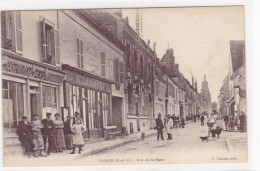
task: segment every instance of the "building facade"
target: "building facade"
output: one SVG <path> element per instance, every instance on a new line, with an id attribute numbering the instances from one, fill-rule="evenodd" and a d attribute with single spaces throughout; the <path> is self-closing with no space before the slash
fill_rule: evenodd
<path id="1" fill-rule="evenodd" d="M 205 113 L 210 114 L 212 112 L 211 99 L 211 95 L 209 91 L 208 85 L 208 81 L 206 79 L 206 75 L 204 75 L 204 81 L 202 83 L 202 87 L 200 95 L 199 99 L 200 97 L 201 111 L 202 112 L 207 112 Z"/>
<path id="2" fill-rule="evenodd" d="M 2 60 L 2 104 L 3 108 L 2 113 L 3 117 L 4 145 L 9 145 L 10 151 L 17 149 L 15 146 L 19 143 L 16 133 L 17 124 L 25 114 L 31 122 L 33 115 L 39 115 L 40 119 L 44 119 L 47 111 L 53 114 L 52 116 L 56 113 L 61 113 L 61 107 L 63 107 L 63 82 L 66 74 L 61 69 L 60 54 L 58 25 L 57 22 L 57 11 L 52 11 L 47 13 L 43 11 L 2 11 L 1 16 Z M 49 22 L 47 26 L 46 21 L 47 18 Z M 3 149 L 8 150 L 8 148 Z"/>

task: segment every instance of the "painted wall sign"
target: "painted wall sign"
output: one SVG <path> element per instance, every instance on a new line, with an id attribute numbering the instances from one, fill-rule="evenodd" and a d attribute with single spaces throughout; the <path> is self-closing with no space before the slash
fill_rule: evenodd
<path id="1" fill-rule="evenodd" d="M 106 93 L 111 93 L 111 84 L 98 80 L 94 78 L 84 76 L 72 71 L 66 71 L 67 75 L 66 80 L 79 85 L 89 88 L 99 91 L 108 92 Z"/>
<path id="2" fill-rule="evenodd" d="M 31 66 L 28 66 L 5 59 L 6 60 L 2 60 L 2 71 L 4 72 L 11 73 L 24 76 L 31 78 L 47 81 L 56 83 L 60 83 L 59 84 L 63 82 L 63 76 L 57 75 L 52 73 L 39 70 L 35 69 Z"/>

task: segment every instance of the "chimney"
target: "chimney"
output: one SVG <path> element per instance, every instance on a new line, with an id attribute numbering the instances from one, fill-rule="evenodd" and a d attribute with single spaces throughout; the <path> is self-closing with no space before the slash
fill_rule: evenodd
<path id="1" fill-rule="evenodd" d="M 154 42 L 153 47 L 154 52 L 155 52 L 156 42 Z"/>

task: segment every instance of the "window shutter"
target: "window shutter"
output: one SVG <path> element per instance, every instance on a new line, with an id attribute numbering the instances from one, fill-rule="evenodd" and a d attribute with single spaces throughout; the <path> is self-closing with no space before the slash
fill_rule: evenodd
<path id="1" fill-rule="evenodd" d="M 121 60 L 120 64 L 119 68 L 120 66 L 120 83 L 124 83 L 124 64 Z"/>
<path id="2" fill-rule="evenodd" d="M 103 52 L 100 53 L 101 61 L 101 76 L 104 77 L 105 77 L 105 53 Z"/>
<path id="3" fill-rule="evenodd" d="M 16 11 L 14 12 L 15 16 L 14 14 L 15 20 L 15 35 L 16 45 L 15 43 L 16 51 L 17 53 L 22 54 L 23 52 L 23 47 L 22 32 L 21 14 L 21 12 L 20 11 Z"/>
<path id="4" fill-rule="evenodd" d="M 115 59 L 114 62 L 115 76 L 115 82 L 117 82 L 117 83 L 120 81 L 119 78 L 120 80 L 119 76 L 120 78 L 119 73 L 119 59 Z"/>
<path id="5" fill-rule="evenodd" d="M 77 64 L 80 69 L 80 59 L 81 61 L 80 56 L 80 52 L 79 54 L 80 48 L 80 41 L 77 37 L 76 41 L 77 45 L 76 43 L 77 49 Z"/>
<path id="6" fill-rule="evenodd" d="M 83 53 L 83 42 L 84 41 L 80 40 L 80 51 L 81 65 L 82 70 L 84 67 Z"/>
<path id="7" fill-rule="evenodd" d="M 55 36 L 54 34 L 55 38 L 55 57 L 56 65 L 59 66 L 61 65 L 60 52 L 60 34 L 59 30 L 55 30 Z"/>
<path id="8" fill-rule="evenodd" d="M 42 39 L 41 37 L 42 43 L 42 54 L 44 62 L 47 62 L 47 50 L 46 37 L 46 33 L 45 29 L 46 23 L 44 18 L 41 23 L 41 35 Z"/>

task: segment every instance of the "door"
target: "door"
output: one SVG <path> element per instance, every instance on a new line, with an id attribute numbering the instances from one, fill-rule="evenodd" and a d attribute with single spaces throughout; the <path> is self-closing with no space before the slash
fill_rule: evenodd
<path id="1" fill-rule="evenodd" d="M 117 130 L 120 131 L 122 131 L 122 98 L 116 97 L 112 97 L 112 125 L 116 125 L 117 126 Z"/>
<path id="2" fill-rule="evenodd" d="M 30 93 L 30 108 L 31 120 L 33 120 L 33 115 L 37 115 L 37 107 L 36 94 L 32 93 Z"/>

